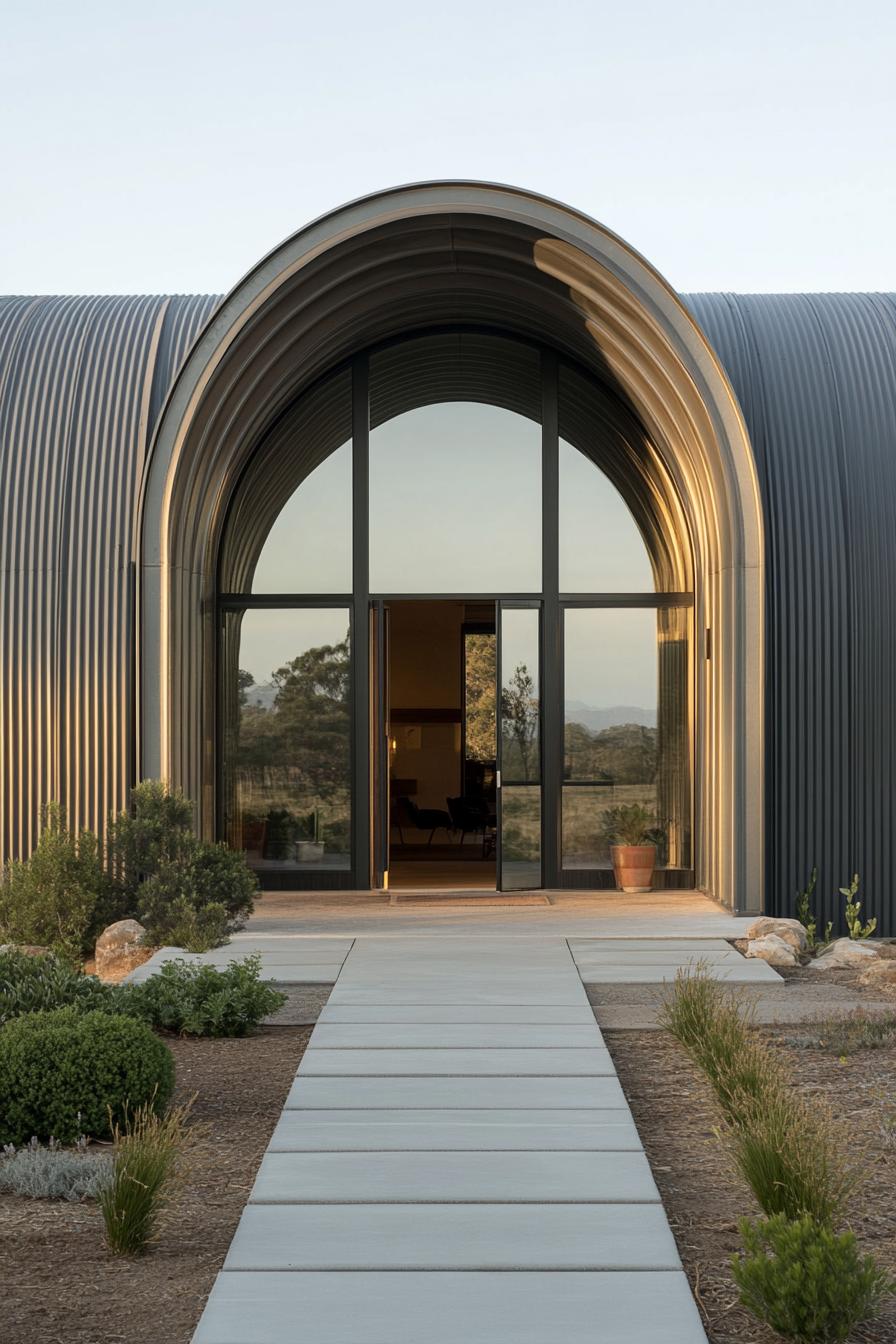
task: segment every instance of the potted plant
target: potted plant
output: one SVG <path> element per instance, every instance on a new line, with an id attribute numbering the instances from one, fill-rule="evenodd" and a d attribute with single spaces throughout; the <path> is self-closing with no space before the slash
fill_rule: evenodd
<path id="1" fill-rule="evenodd" d="M 321 831 L 320 812 L 316 809 L 300 819 L 301 835 L 295 842 L 295 855 L 297 862 L 304 863 L 318 862 L 324 857 L 325 847 L 321 837 Z"/>
<path id="2" fill-rule="evenodd" d="M 657 853 L 657 845 L 663 837 L 663 830 L 655 815 L 639 804 L 617 806 L 607 810 L 602 819 L 602 830 L 609 847 L 617 887 L 626 893 L 644 893 L 652 889 Z"/>

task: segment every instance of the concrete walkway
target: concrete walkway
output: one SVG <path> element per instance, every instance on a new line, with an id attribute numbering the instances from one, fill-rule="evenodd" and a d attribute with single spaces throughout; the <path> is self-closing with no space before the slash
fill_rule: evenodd
<path id="1" fill-rule="evenodd" d="M 464 937 L 427 934 L 356 939 L 306 1051 L 228 1255 L 194 1337 L 195 1344 L 558 1344 L 705 1344 L 705 1337 L 645 1155 L 566 941 L 556 934 L 514 939 L 476 936 L 473 925 Z"/>

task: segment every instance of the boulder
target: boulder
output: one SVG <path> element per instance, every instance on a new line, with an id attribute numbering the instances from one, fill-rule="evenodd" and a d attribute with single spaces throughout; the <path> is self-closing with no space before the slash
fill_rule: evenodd
<path id="1" fill-rule="evenodd" d="M 141 942 L 145 932 L 144 927 L 135 919 L 125 919 L 116 922 L 106 928 L 98 938 L 95 950 L 95 972 L 101 978 L 119 978 L 143 963 L 149 955 L 149 950 Z"/>
<path id="2" fill-rule="evenodd" d="M 809 964 L 813 970 L 823 971 L 841 969 L 853 969 L 867 966 L 868 962 L 878 958 L 877 950 L 866 942 L 843 937 L 836 940 L 820 955 Z"/>
<path id="3" fill-rule="evenodd" d="M 798 953 L 808 951 L 807 933 L 803 925 L 796 919 L 764 916 L 755 920 L 746 931 L 747 940 L 760 940 L 770 935 L 775 936 L 791 946 Z"/>
<path id="4" fill-rule="evenodd" d="M 858 983 L 862 986 L 884 994 L 896 996 L 896 960 L 879 958 L 867 965 L 860 976 Z"/>
<path id="5" fill-rule="evenodd" d="M 788 942 L 774 933 L 770 933 L 758 938 L 749 940 L 746 953 L 747 957 L 761 958 L 773 966 L 795 966 L 800 963 L 796 949 Z"/>

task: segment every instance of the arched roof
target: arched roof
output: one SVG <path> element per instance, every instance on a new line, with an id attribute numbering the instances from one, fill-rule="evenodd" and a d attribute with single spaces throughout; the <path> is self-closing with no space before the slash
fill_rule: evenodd
<path id="1" fill-rule="evenodd" d="M 844 877 L 860 852 L 885 884 L 890 868 L 896 724 L 892 693 L 896 664 L 896 624 L 889 618 L 896 584 L 896 294 L 757 295 L 701 294 L 683 297 L 733 385 L 749 430 L 764 507 L 767 573 L 768 801 L 772 885 L 790 893 L 814 861 Z M 38 805 L 50 796 L 65 800 L 73 820 L 91 824 L 123 801 L 133 757 L 135 505 L 151 435 L 179 366 L 220 303 L 218 296 L 0 298 L 0 685 L 0 792 L 17 801 L 0 842 L 7 854 L 30 847 Z M 93 754 L 71 751 L 66 726 L 78 720 L 96 745 Z"/>

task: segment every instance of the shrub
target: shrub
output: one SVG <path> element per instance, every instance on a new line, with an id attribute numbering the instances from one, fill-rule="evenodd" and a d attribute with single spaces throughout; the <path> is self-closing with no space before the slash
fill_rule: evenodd
<path id="1" fill-rule="evenodd" d="M 0 1191 L 31 1198 L 63 1199 L 72 1202 L 96 1197 L 109 1178 L 111 1165 L 106 1154 L 87 1153 L 82 1146 L 75 1150 L 65 1149 L 53 1140 L 48 1146 L 40 1145 L 36 1139 L 23 1148 L 7 1147 L 0 1163 Z"/>
<path id="2" fill-rule="evenodd" d="M 121 1119 L 127 1106 L 147 1104 L 162 1108 L 172 1092 L 174 1073 L 171 1051 L 143 1022 L 98 1011 L 82 1013 L 70 1007 L 44 1013 L 32 1013 L 9 1022 L 0 1029 L 0 1143 L 22 1144 L 33 1136 L 73 1143 L 82 1134 L 100 1138 L 109 1136 L 112 1124 Z"/>
<path id="3" fill-rule="evenodd" d="M 211 844 L 198 840 L 192 832 L 192 806 L 181 794 L 159 781 L 143 781 L 131 794 L 132 813 L 123 813 L 109 825 L 109 862 L 111 879 L 121 894 L 119 904 L 137 917 L 146 929 L 145 941 L 151 945 L 173 945 L 199 952 L 224 943 L 232 932 L 241 927 L 252 910 L 258 883 L 242 856 L 221 844 Z"/>
<path id="4" fill-rule="evenodd" d="M 67 830 L 63 810 L 56 804 L 49 804 L 42 814 L 42 829 L 37 846 L 27 861 L 9 863 L 0 882 L 0 935 L 3 941 L 27 943 L 50 947 L 71 960 L 78 961 L 90 947 L 96 909 L 106 883 L 97 838 L 87 830 L 76 834 Z"/>
<path id="5" fill-rule="evenodd" d="M 844 916 L 850 938 L 854 940 L 862 940 L 872 936 L 877 926 L 877 919 L 873 918 L 863 924 L 860 916 L 861 902 L 856 899 L 859 886 L 859 874 L 854 874 L 849 887 L 839 888 L 840 893 L 845 899 L 845 905 Z"/>
<path id="6" fill-rule="evenodd" d="M 797 893 L 795 909 L 796 917 L 805 929 L 809 951 L 814 953 L 830 943 L 833 926 L 832 922 L 827 922 L 823 938 L 819 939 L 817 935 L 817 918 L 812 908 L 812 902 L 817 880 L 817 867 L 813 867 L 809 880 L 805 888 Z"/>
<path id="7" fill-rule="evenodd" d="M 854 1326 L 874 1315 L 884 1297 L 894 1286 L 870 1256 L 860 1256 L 853 1233 L 837 1234 L 807 1216 L 791 1222 L 781 1215 L 754 1224 L 745 1219 L 740 1225 L 745 1254 L 732 1258 L 732 1271 L 744 1305 L 782 1335 L 809 1344 L 846 1341 Z"/>
<path id="8" fill-rule="evenodd" d="M 254 955 L 241 962 L 234 961 L 224 970 L 187 963 L 182 960 L 166 963 L 161 970 L 142 984 L 129 987 L 130 997 L 127 1011 L 136 1013 L 154 1027 L 182 1034 L 201 1036 L 244 1036 L 257 1027 L 261 1021 L 282 1006 L 287 997 L 268 983 L 260 980 L 260 958 Z"/>
<path id="9" fill-rule="evenodd" d="M 639 804 L 613 806 L 606 810 L 601 819 L 601 834 L 606 843 L 634 846 L 649 844 L 659 844 L 665 836 L 664 829 L 654 814 Z"/>
<path id="10" fill-rule="evenodd" d="M 173 1109 L 161 1116 L 150 1106 L 143 1106 L 126 1116 L 122 1126 L 116 1126 L 112 1176 L 98 1194 L 108 1245 L 114 1254 L 140 1254 L 157 1235 L 160 1216 L 170 1201 L 179 1159 L 189 1140 L 184 1126 L 189 1106 Z"/>
<path id="11" fill-rule="evenodd" d="M 15 949 L 0 952 L 0 1026 L 6 1021 L 30 1012 L 48 1011 L 65 1006 L 73 1006 L 82 1011 L 101 1010 L 119 1012 L 123 996 L 120 988 L 104 984 L 94 976 L 87 976 L 73 969 L 70 963 L 52 954 L 41 956 L 28 955 Z"/>

